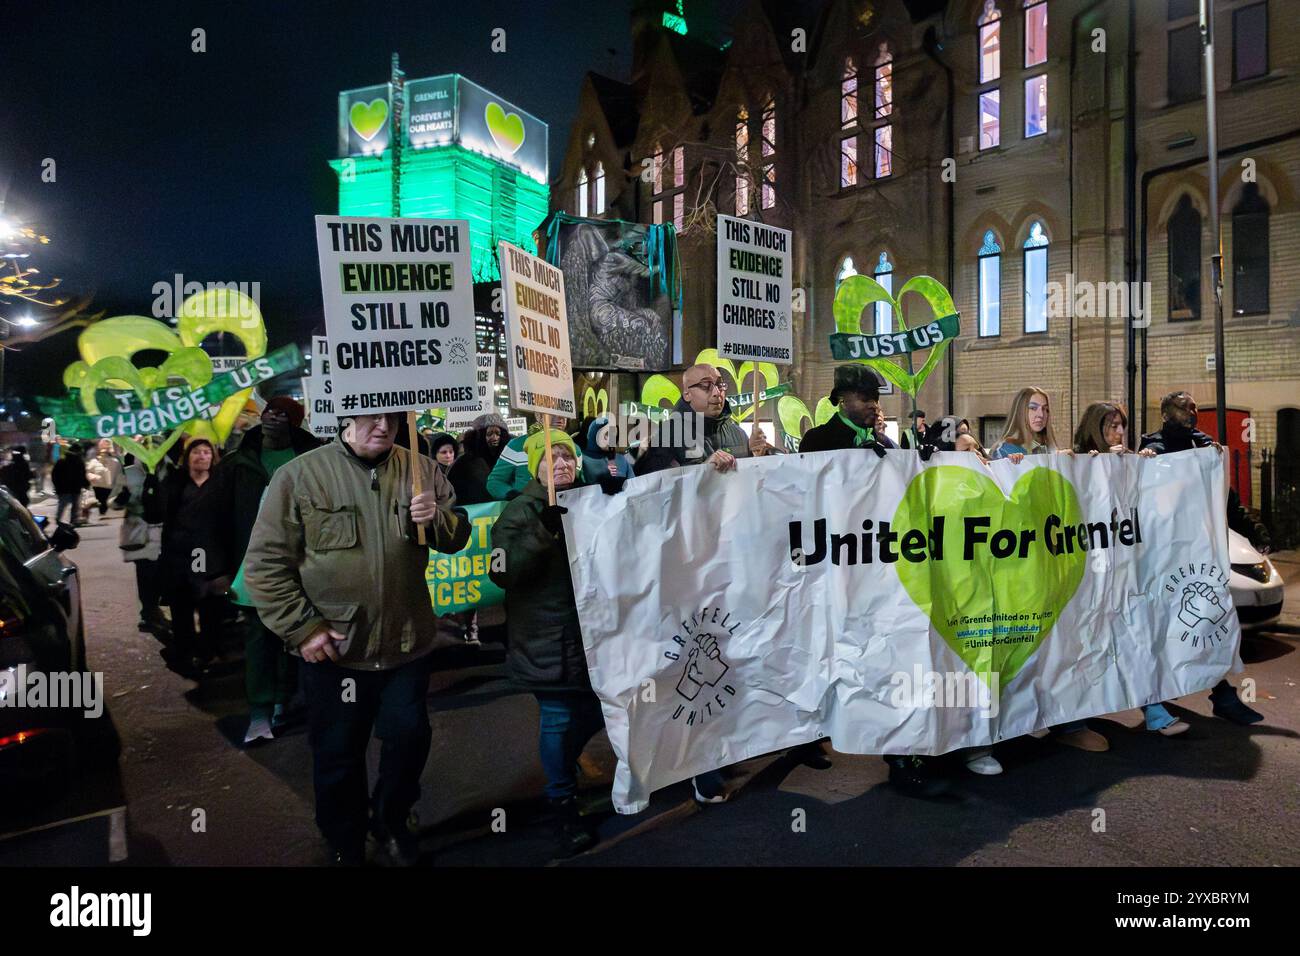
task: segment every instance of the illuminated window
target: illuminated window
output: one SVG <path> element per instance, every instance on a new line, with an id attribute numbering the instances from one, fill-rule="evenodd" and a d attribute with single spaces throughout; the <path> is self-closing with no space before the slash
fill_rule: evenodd
<path id="1" fill-rule="evenodd" d="M 873 134 L 873 174 L 876 179 L 890 176 L 893 171 L 893 145 L 891 121 L 894 115 L 893 104 L 893 58 L 887 44 L 881 43 L 874 67 L 873 121 L 876 125 Z"/>
<path id="2" fill-rule="evenodd" d="M 684 195 L 679 192 L 673 196 L 673 222 L 675 227 L 679 232 L 682 230 L 684 221 Z"/>
<path id="3" fill-rule="evenodd" d="M 653 193 L 658 194 L 663 191 L 663 177 L 664 155 L 661 147 L 656 146 L 653 158 Z"/>
<path id="4" fill-rule="evenodd" d="M 735 148 L 737 173 L 735 177 L 735 215 L 740 216 L 748 215 L 750 208 L 750 195 L 748 174 L 749 166 L 749 115 L 746 108 L 741 107 L 738 113 L 735 131 Z"/>
<path id="5" fill-rule="evenodd" d="M 855 186 L 858 181 L 857 148 L 857 135 L 853 134 L 842 139 L 840 146 L 841 167 L 840 172 L 840 183 L 842 188 Z"/>
<path id="6" fill-rule="evenodd" d="M 766 209 L 774 208 L 775 202 L 776 171 L 775 166 L 776 138 L 776 113 L 774 100 L 769 99 L 763 111 L 761 123 L 761 152 L 763 161 L 761 195 L 761 208 Z"/>
<path id="7" fill-rule="evenodd" d="M 593 206 L 595 215 L 602 215 L 605 211 L 605 175 L 602 162 L 597 162 L 595 169 L 593 188 L 594 195 L 593 200 Z"/>
<path id="8" fill-rule="evenodd" d="M 1025 298 L 1024 329 L 1025 333 L 1047 332 L 1047 289 L 1048 249 L 1049 241 L 1043 230 L 1042 223 L 1037 221 L 1032 224 L 1029 235 L 1024 244 L 1024 290 Z"/>
<path id="9" fill-rule="evenodd" d="M 841 128 L 848 128 L 854 126 L 858 121 L 858 69 L 854 59 L 850 57 L 846 59 L 841 85 Z"/>
<path id="10" fill-rule="evenodd" d="M 673 183 L 674 187 L 683 187 L 685 180 L 684 146 L 677 146 L 673 152 Z"/>
<path id="11" fill-rule="evenodd" d="M 658 200 L 653 203 L 653 224 L 663 224 L 663 204 L 662 200 Z"/>
<path id="12" fill-rule="evenodd" d="M 893 89 L 893 80 L 892 71 L 893 65 L 892 56 L 883 44 L 875 69 L 874 94 L 874 116 L 876 120 L 888 118 L 892 111 Z"/>
<path id="13" fill-rule="evenodd" d="M 979 80 L 981 84 L 998 80 L 1000 76 L 1000 36 L 1001 18 L 993 0 L 985 0 L 979 23 L 979 53 L 980 57 Z"/>
<path id="14" fill-rule="evenodd" d="M 877 282 L 888 292 L 892 293 L 893 265 L 890 261 L 886 252 L 881 252 L 873 274 Z M 876 302 L 874 306 L 874 315 L 875 333 L 878 335 L 892 333 L 892 307 L 886 303 Z"/>
<path id="15" fill-rule="evenodd" d="M 836 289 L 838 290 L 839 285 L 848 277 L 858 274 L 855 267 L 852 257 L 845 257 L 839 270 L 836 275 Z"/>
<path id="16" fill-rule="evenodd" d="M 770 98 L 764 109 L 762 117 L 761 134 L 762 139 L 761 152 L 764 159 L 774 156 L 775 152 L 776 128 L 775 103 Z"/>
<path id="17" fill-rule="evenodd" d="M 577 215 L 581 217 L 587 216 L 588 212 L 588 197 L 587 188 L 588 178 L 585 168 L 579 171 L 576 189 L 576 197 Z"/>
<path id="18" fill-rule="evenodd" d="M 1188 196 L 1184 193 L 1169 221 L 1167 229 L 1169 285 L 1168 291 L 1169 317 L 1170 321 L 1199 320 L 1200 312 L 1202 218 Z"/>
<path id="19" fill-rule="evenodd" d="M 1000 334 L 1000 260 L 1001 248 L 997 242 L 993 232 L 990 230 L 985 233 L 983 243 L 978 252 L 978 323 L 980 336 L 996 336 Z"/>
<path id="20" fill-rule="evenodd" d="M 1031 78 L 1025 81 L 1025 137 L 1028 138 L 1046 133 L 1047 127 L 1047 75 L 1043 74 Z"/>
<path id="21" fill-rule="evenodd" d="M 885 125 L 875 129 L 874 164 L 874 174 L 876 178 L 883 178 L 892 175 L 892 126 Z"/>
<path id="22" fill-rule="evenodd" d="M 998 147 L 1000 140 L 1000 90 L 994 89 L 979 94 L 979 101 L 980 150 Z"/>
<path id="23" fill-rule="evenodd" d="M 1046 0 L 1024 0 L 1024 66 L 1027 68 L 1039 65 L 1047 61 L 1047 21 L 1048 13 Z"/>

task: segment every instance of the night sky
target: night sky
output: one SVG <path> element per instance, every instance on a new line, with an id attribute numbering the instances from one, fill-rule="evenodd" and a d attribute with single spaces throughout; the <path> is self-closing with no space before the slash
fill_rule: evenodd
<path id="1" fill-rule="evenodd" d="M 274 346 L 305 338 L 322 319 L 312 215 L 336 212 L 337 189 L 327 160 L 336 154 L 337 91 L 387 81 L 390 52 L 398 52 L 408 78 L 458 71 L 549 123 L 552 171 L 563 155 L 583 75 L 593 69 L 626 80 L 630 68 L 629 1 L 525 3 L 507 0 L 467 2 L 278 2 L 165 3 L 43 0 L 36 4 L 9 5 L 0 35 L 0 189 L 7 216 L 35 222 L 54 240 L 39 261 L 43 272 L 62 276 L 67 292 L 93 294 L 95 306 L 113 314 L 149 314 L 154 283 L 181 273 L 190 281 L 261 282 L 261 302 Z M 9 354 L 10 390 L 49 390 L 75 351 L 72 334 Z M 41 161 L 48 156 L 57 162 L 57 182 L 41 183 Z M 191 53 L 191 30 L 206 28 L 207 53 Z M 490 52 L 491 30 L 507 30 L 507 53 Z"/>

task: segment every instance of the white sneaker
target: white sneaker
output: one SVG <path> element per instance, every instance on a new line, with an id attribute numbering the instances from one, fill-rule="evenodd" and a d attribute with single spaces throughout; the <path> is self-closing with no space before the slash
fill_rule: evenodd
<path id="1" fill-rule="evenodd" d="M 266 717 L 256 717 L 250 720 L 250 724 L 244 739 L 244 744 L 248 745 L 262 739 L 269 740 L 275 739 L 270 719 Z"/>
<path id="2" fill-rule="evenodd" d="M 729 797 L 729 793 L 725 789 L 722 793 L 709 797 L 703 795 L 697 785 L 694 778 L 692 778 L 692 784 L 695 800 L 702 804 L 720 804 L 726 802 Z"/>
<path id="3" fill-rule="evenodd" d="M 984 751 L 972 755 L 966 762 L 967 768 L 974 773 L 987 776 L 998 775 L 1003 772 L 1003 768 L 999 761 L 988 751 Z"/>
<path id="4" fill-rule="evenodd" d="M 1050 735 L 1050 728 L 1043 728 L 1030 732 L 1028 735 L 1036 739 L 1043 739 Z"/>

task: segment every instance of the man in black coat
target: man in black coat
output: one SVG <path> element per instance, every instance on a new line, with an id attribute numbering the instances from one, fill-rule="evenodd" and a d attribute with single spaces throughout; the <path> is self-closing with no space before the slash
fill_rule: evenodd
<path id="1" fill-rule="evenodd" d="M 836 367 L 830 402 L 837 406 L 837 413 L 830 420 L 805 432 L 798 451 L 805 452 L 861 448 L 870 448 L 883 458 L 884 450 L 898 447 L 887 435 L 878 432 L 875 426 L 880 417 L 879 391 L 880 381 L 868 367 L 856 363 Z"/>
<path id="2" fill-rule="evenodd" d="M 1197 404 L 1191 395 L 1183 390 L 1164 395 L 1161 402 L 1162 426 L 1158 431 L 1142 436 L 1140 449 L 1151 448 L 1158 455 L 1211 446 L 1221 451 L 1223 447 L 1197 428 Z M 1211 690 L 1212 711 L 1216 716 L 1244 726 L 1263 720 L 1263 715 L 1242 702 L 1236 690 L 1225 678 Z M 1248 538 L 1253 546 L 1265 554 L 1270 550 L 1270 539 L 1267 529 L 1251 517 L 1242 504 L 1236 490 L 1229 486 L 1227 498 L 1227 515 L 1229 527 Z"/>
<path id="3" fill-rule="evenodd" d="M 69 509 L 69 521 L 75 526 L 81 524 L 80 515 L 80 498 L 82 491 L 91 486 L 86 474 L 85 462 L 77 445 L 70 444 L 53 468 L 51 477 L 54 491 L 57 497 L 56 522 L 61 522 L 65 507 Z"/>
<path id="4" fill-rule="evenodd" d="M 262 411 L 261 423 L 245 432 L 237 449 L 222 460 L 217 473 L 219 507 L 226 519 L 222 525 L 225 535 L 223 551 L 230 563 L 224 571 L 234 579 L 234 601 L 241 606 L 245 617 L 245 655 L 246 685 L 250 708 L 250 723 L 244 743 L 274 738 L 274 731 L 283 725 L 286 708 L 296 688 L 296 660 L 287 653 L 283 641 L 264 625 L 242 587 L 243 563 L 264 492 L 274 472 L 285 463 L 321 444 L 301 426 L 304 416 L 302 405 L 283 395 L 270 400 Z"/>

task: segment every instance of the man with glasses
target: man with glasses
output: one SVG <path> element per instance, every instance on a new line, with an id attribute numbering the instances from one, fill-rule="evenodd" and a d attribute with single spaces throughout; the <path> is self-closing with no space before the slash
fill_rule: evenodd
<path id="1" fill-rule="evenodd" d="M 296 661 L 287 654 L 282 641 L 263 624 L 244 587 L 244 559 L 264 491 L 277 470 L 296 457 L 318 447 L 319 442 L 301 426 L 305 414 L 302 405 L 287 396 L 275 396 L 262 408 L 260 424 L 246 431 L 236 449 L 222 460 L 216 472 L 220 514 L 226 519 L 218 530 L 225 540 L 224 552 L 232 563 L 222 572 L 234 580 L 231 599 L 243 609 L 246 686 L 251 717 L 244 744 L 273 739 L 276 731 L 284 726 L 288 704 L 296 690 Z"/>
<path id="2" fill-rule="evenodd" d="M 432 742 L 426 699 L 437 626 L 425 578 L 430 548 L 453 554 L 467 543 L 471 525 L 464 510 L 453 508 L 455 497 L 448 480 L 431 459 L 394 445 L 404 415 L 392 413 L 340 417 L 338 439 L 281 466 L 269 485 L 248 546 L 246 584 L 263 622 L 303 658 L 299 674 L 307 704 L 318 825 L 331 848 L 334 863 L 356 865 L 362 863 L 368 828 L 378 841 L 383 861 L 393 865 L 415 865 L 419 846 L 406 821 L 420 793 L 419 780 Z M 372 731 L 382 740 L 377 781 L 368 798 L 366 754 Z M 413 476 L 419 468 L 422 492 L 413 494 Z M 418 542 L 417 527 L 425 527 L 428 545 Z"/>
<path id="3" fill-rule="evenodd" d="M 684 418 L 691 415 L 697 415 L 701 441 L 694 446 L 656 447 L 649 449 L 636 465 L 635 470 L 638 475 L 651 473 L 669 467 L 705 463 L 722 472 L 733 470 L 737 459 L 775 453 L 759 428 L 749 437 L 732 416 L 732 410 L 727 397 L 727 385 L 717 369 L 707 364 L 697 364 L 685 370 L 682 376 L 682 397 L 672 409 Z"/>

